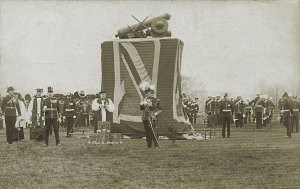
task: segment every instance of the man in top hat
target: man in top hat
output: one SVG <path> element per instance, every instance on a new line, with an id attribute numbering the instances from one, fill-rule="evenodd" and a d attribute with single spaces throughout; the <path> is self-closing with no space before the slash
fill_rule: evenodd
<path id="1" fill-rule="evenodd" d="M 43 109 L 45 113 L 44 115 L 45 117 L 45 144 L 43 145 L 47 145 L 49 144 L 49 140 L 50 128 L 53 127 L 54 133 L 55 135 L 56 145 L 60 146 L 59 131 L 58 122 L 59 116 L 58 111 L 59 113 L 59 103 L 58 98 L 54 97 L 53 94 L 53 89 L 52 87 L 48 87 L 48 92 L 47 97 L 43 102 Z"/>
<path id="2" fill-rule="evenodd" d="M 6 133 L 7 141 L 8 144 L 12 144 L 13 140 L 13 129 L 15 126 L 17 120 L 17 116 L 21 116 L 21 112 L 17 97 L 15 96 L 14 89 L 13 87 L 8 87 L 7 89 L 8 95 L 5 97 L 4 98 L 2 102 L 1 109 L 5 116 Z"/>
<path id="3" fill-rule="evenodd" d="M 28 110 L 27 110 L 29 118 L 30 119 L 33 126 L 34 127 L 38 126 L 42 126 L 43 122 L 42 123 L 43 110 L 43 105 L 42 107 L 43 101 L 43 96 L 42 98 L 43 89 L 39 88 L 37 88 L 36 91 L 37 91 L 35 97 L 34 95 L 30 102 L 28 106 Z"/>
<path id="4" fill-rule="evenodd" d="M 89 114 L 91 107 L 91 105 L 87 98 L 86 100 L 86 95 L 85 91 L 80 91 L 79 94 L 79 99 L 76 103 L 77 106 L 79 111 L 78 116 L 78 121 L 80 125 L 85 127 L 89 126 Z"/>
<path id="5" fill-rule="evenodd" d="M 228 97 L 228 95 L 229 94 L 225 93 L 224 98 L 221 102 L 220 107 L 220 111 L 222 118 L 223 127 L 222 128 L 222 137 L 225 138 L 225 131 L 227 127 L 227 137 L 230 138 L 230 125 L 231 121 L 234 111 L 234 106 Z"/>
<path id="6" fill-rule="evenodd" d="M 298 96 L 293 96 L 292 104 L 293 108 L 292 126 L 292 131 L 293 133 L 295 127 L 295 132 L 298 133 L 299 131 L 299 116 L 300 106 L 300 102 L 298 98 L 296 97 Z"/>
<path id="7" fill-rule="evenodd" d="M 67 133 L 67 137 L 71 137 L 71 133 L 73 133 L 74 124 L 76 117 L 76 105 L 71 93 L 68 93 L 66 99 L 64 108 L 63 112 L 64 116 L 63 117 L 65 120 L 66 127 Z"/>
<path id="8" fill-rule="evenodd" d="M 162 110 L 159 99 L 155 98 L 154 94 L 155 94 L 154 88 L 153 86 L 149 86 L 144 92 L 145 92 L 145 96 L 144 100 L 140 103 L 140 108 L 143 112 L 142 119 L 145 131 L 147 146 L 147 148 L 151 148 L 153 144 L 154 143 L 155 148 L 159 148 L 158 140 L 158 136 L 157 125 L 158 116 L 162 111 Z"/>
<path id="9" fill-rule="evenodd" d="M 100 98 L 97 98 L 93 100 L 92 104 L 92 108 L 94 115 L 94 133 L 97 133 L 98 127 L 98 121 L 105 122 L 107 121 L 111 123 L 112 121 L 112 112 L 115 110 L 113 102 L 110 99 L 106 97 L 106 93 L 105 91 L 101 91 L 100 94 Z"/>
<path id="10" fill-rule="evenodd" d="M 287 135 L 289 139 L 291 137 L 292 129 L 291 121 L 290 119 L 293 114 L 293 108 L 291 102 L 289 98 L 288 93 L 285 92 L 282 97 L 282 101 L 281 101 L 279 109 L 280 109 L 282 117 L 282 121 L 283 125 L 287 128 Z"/>

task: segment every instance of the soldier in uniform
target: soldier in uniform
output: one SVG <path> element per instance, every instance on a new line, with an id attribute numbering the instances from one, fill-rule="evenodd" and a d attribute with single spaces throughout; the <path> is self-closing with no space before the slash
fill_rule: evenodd
<path id="1" fill-rule="evenodd" d="M 248 99 L 246 99 L 245 108 L 245 112 L 244 123 L 247 124 L 249 123 L 250 125 L 251 121 L 251 113 L 252 109 L 250 103 L 249 105 L 250 100 Z"/>
<path id="2" fill-rule="evenodd" d="M 214 129 L 216 126 L 215 116 L 216 108 L 216 103 L 214 97 L 210 96 L 209 95 L 208 99 L 205 104 L 205 111 L 207 115 L 208 121 L 207 123 L 209 128 L 213 127 Z"/>
<path id="3" fill-rule="evenodd" d="M 90 103 L 86 98 L 86 93 L 84 91 L 80 91 L 79 94 L 79 99 L 76 103 L 79 110 L 78 119 L 80 125 L 85 127 L 89 126 L 89 114 L 91 107 Z"/>
<path id="4" fill-rule="evenodd" d="M 298 133 L 299 131 L 299 116 L 300 106 L 300 102 L 298 98 L 296 97 L 298 96 L 294 96 L 292 102 L 293 113 L 292 122 L 292 131 L 293 133 L 295 127 L 295 132 Z"/>
<path id="5" fill-rule="evenodd" d="M 14 93 L 14 88 L 12 87 L 8 87 L 7 89 L 8 95 L 5 97 L 4 98 L 2 102 L 1 109 L 5 116 L 6 134 L 7 142 L 8 144 L 12 144 L 13 140 L 13 130 L 15 126 L 17 119 L 17 115 L 20 116 L 21 116 L 21 112 L 19 104 L 17 99 Z"/>
<path id="6" fill-rule="evenodd" d="M 66 126 L 67 133 L 67 137 L 71 137 L 71 133 L 73 133 L 74 124 L 76 117 L 76 105 L 74 99 L 73 101 L 72 94 L 70 93 L 68 93 L 67 96 L 65 103 L 64 110 L 63 112 Z"/>
<path id="7" fill-rule="evenodd" d="M 143 112 L 142 119 L 145 131 L 147 146 L 147 148 L 151 148 L 153 143 L 156 148 L 160 148 L 157 139 L 158 139 L 157 126 L 157 122 L 158 116 L 162 111 L 159 99 L 155 98 L 154 95 L 154 87 L 149 86 L 149 87 L 145 89 L 145 98 L 140 104 L 140 108 Z"/>
<path id="8" fill-rule="evenodd" d="M 216 110 L 216 114 L 215 118 L 216 116 L 216 120 L 215 123 L 216 121 L 216 126 L 219 127 L 222 122 L 220 112 L 221 97 L 220 95 L 217 95 L 215 100 Z"/>
<path id="9" fill-rule="evenodd" d="M 44 116 L 45 114 L 45 143 L 44 145 L 48 146 L 49 142 L 49 139 L 50 127 L 53 127 L 54 132 L 55 136 L 56 144 L 58 146 L 60 146 L 59 132 L 58 121 L 60 115 L 58 114 L 59 110 L 59 102 L 57 98 L 53 96 L 53 89 L 52 87 L 48 87 L 48 93 L 47 97 L 43 102 L 43 109 L 45 113 Z"/>
<path id="10" fill-rule="evenodd" d="M 272 101 L 272 97 L 268 97 L 266 101 L 266 113 L 268 116 L 267 123 L 271 123 L 273 116 L 273 114 L 275 107 L 274 103 Z"/>
<path id="11" fill-rule="evenodd" d="M 243 101 L 241 96 L 240 97 L 239 95 L 234 103 L 234 108 L 235 116 L 236 122 L 235 120 L 236 127 L 242 127 L 243 125 L 244 115 L 245 105 L 244 101 Z"/>
<path id="12" fill-rule="evenodd" d="M 110 99 L 106 97 L 106 93 L 105 91 L 101 91 L 100 94 L 100 98 L 97 98 L 93 100 L 92 104 L 92 108 L 94 115 L 94 122 L 93 120 L 94 126 L 94 133 L 97 133 L 98 127 L 98 121 L 103 121 L 101 122 L 107 121 L 111 123 L 112 121 L 112 112 L 115 110 L 113 102 Z"/>
<path id="13" fill-rule="evenodd" d="M 222 118 L 223 127 L 222 128 L 222 137 L 225 138 L 225 131 L 227 127 L 227 137 L 230 138 L 230 125 L 234 111 L 234 106 L 230 100 L 229 101 L 228 95 L 229 94 L 225 93 L 224 98 L 221 102 L 220 107 L 220 111 Z"/>
<path id="14" fill-rule="evenodd" d="M 192 113 L 191 111 L 192 115 L 192 120 L 193 120 L 192 124 L 196 124 L 197 114 L 199 111 L 199 104 L 197 103 L 198 99 L 199 98 L 195 98 L 195 99 L 192 103 Z"/>
<path id="15" fill-rule="evenodd" d="M 255 120 L 256 124 L 256 128 L 261 128 L 263 124 L 263 116 L 265 104 L 263 100 L 261 98 L 260 94 L 257 94 L 257 97 L 250 102 L 250 106 L 251 104 L 254 108 Z"/>
<path id="16" fill-rule="evenodd" d="M 291 123 L 291 119 L 290 121 L 292 114 L 293 116 L 293 108 L 291 102 L 287 93 L 285 92 L 282 97 L 283 99 L 279 107 L 282 115 L 282 119 L 283 124 L 287 129 L 287 134 L 288 138 L 291 138 L 292 128 Z"/>

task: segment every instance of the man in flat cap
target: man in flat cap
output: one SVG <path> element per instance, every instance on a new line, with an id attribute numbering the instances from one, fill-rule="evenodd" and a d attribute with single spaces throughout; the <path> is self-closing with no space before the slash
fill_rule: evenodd
<path id="1" fill-rule="evenodd" d="M 94 115 L 94 133 L 97 133 L 98 127 L 98 121 L 105 122 L 112 122 L 112 112 L 113 112 L 115 108 L 113 103 L 110 99 L 106 97 L 106 93 L 105 91 L 101 91 L 100 94 L 100 98 L 97 98 L 93 100 L 92 104 L 92 108 Z"/>
<path id="2" fill-rule="evenodd" d="M 223 127 L 222 128 L 222 137 L 225 138 L 225 131 L 227 127 L 227 137 L 230 138 L 230 127 L 231 121 L 234 111 L 234 106 L 228 97 L 228 95 L 229 94 L 225 93 L 224 98 L 221 102 L 220 107 L 220 111 L 222 118 Z"/>
<path id="3" fill-rule="evenodd" d="M 50 128 L 53 127 L 54 133 L 55 135 L 56 145 L 60 146 L 59 131 L 58 122 L 59 114 L 58 116 L 59 108 L 59 103 L 58 98 L 54 97 L 53 94 L 53 89 L 52 87 L 48 87 L 48 92 L 47 97 L 43 102 L 43 109 L 45 113 L 45 144 L 43 144 L 47 146 L 49 144 L 49 140 Z"/>
<path id="4" fill-rule="evenodd" d="M 293 108 L 291 102 L 289 98 L 288 93 L 285 92 L 282 97 L 282 101 L 281 101 L 279 109 L 280 109 L 282 117 L 283 121 L 282 119 L 283 127 L 284 125 L 287 129 L 287 134 L 288 138 L 291 138 L 292 129 L 291 120 L 290 121 L 292 114 L 293 116 Z"/>
<path id="5" fill-rule="evenodd" d="M 8 87 L 7 89 L 8 95 L 5 97 L 4 98 L 2 102 L 1 109 L 5 116 L 6 133 L 7 141 L 8 144 L 12 144 L 13 140 L 13 129 L 15 126 L 17 120 L 17 116 L 21 116 L 21 112 L 17 97 L 15 96 L 14 89 L 13 87 Z"/>

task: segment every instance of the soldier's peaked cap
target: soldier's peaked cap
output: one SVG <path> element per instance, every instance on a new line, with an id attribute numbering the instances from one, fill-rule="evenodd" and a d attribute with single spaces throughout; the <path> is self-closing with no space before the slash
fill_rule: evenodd
<path id="1" fill-rule="evenodd" d="M 41 88 L 36 88 L 35 90 L 38 92 L 43 92 L 43 89 Z"/>
<path id="2" fill-rule="evenodd" d="M 288 97 L 288 93 L 286 92 L 285 91 L 282 97 Z"/>

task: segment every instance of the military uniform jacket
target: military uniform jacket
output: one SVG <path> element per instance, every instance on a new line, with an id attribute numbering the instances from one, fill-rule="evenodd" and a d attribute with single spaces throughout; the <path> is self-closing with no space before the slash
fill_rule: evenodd
<path id="1" fill-rule="evenodd" d="M 63 115 L 65 115 L 67 117 L 71 117 L 75 116 L 76 112 L 76 105 L 74 100 L 72 99 L 68 100 L 68 99 L 65 101 Z"/>
<path id="2" fill-rule="evenodd" d="M 292 102 L 293 114 L 296 118 L 297 117 L 299 116 L 300 106 L 300 102 L 298 101 L 294 101 Z"/>
<path id="3" fill-rule="evenodd" d="M 212 98 L 211 100 L 207 100 L 205 104 L 205 112 L 208 113 L 216 113 L 216 109 L 217 107 L 216 104 L 217 106 L 216 100 L 215 102 Z"/>
<path id="4" fill-rule="evenodd" d="M 140 104 L 140 110 L 143 110 L 142 120 L 147 120 L 152 119 L 156 120 L 157 118 L 157 116 L 154 116 L 155 113 L 162 110 L 160 103 L 160 100 L 154 97 L 149 97 L 145 98 L 145 102 L 146 101 L 149 103 L 145 105 L 146 104 Z"/>
<path id="5" fill-rule="evenodd" d="M 53 119 L 58 117 L 59 107 L 59 102 L 57 98 L 55 97 L 51 97 L 46 98 L 43 102 L 43 106 L 45 113 L 45 119 Z"/>
<path id="6" fill-rule="evenodd" d="M 89 102 L 90 101 L 84 100 L 80 100 L 76 103 L 78 108 L 79 109 L 80 109 L 82 114 L 89 114 L 90 110 L 91 110 L 91 106 Z"/>
<path id="7" fill-rule="evenodd" d="M 292 102 L 290 100 L 284 99 L 283 101 L 282 99 L 281 106 L 282 107 L 279 107 L 283 116 L 286 117 L 291 116 L 289 115 L 293 114 L 293 109 Z"/>
<path id="8" fill-rule="evenodd" d="M 21 112 L 20 107 L 18 101 L 14 102 L 13 99 L 14 98 L 9 95 L 5 96 L 2 102 L 1 107 L 2 112 L 4 112 L 5 116 L 14 116 L 16 117 L 17 115 L 17 111 L 19 116 L 21 115 Z"/>
<path id="9" fill-rule="evenodd" d="M 227 100 L 222 100 L 220 104 L 220 112 L 223 117 L 231 117 L 233 115 L 234 111 L 234 106 L 231 101 Z"/>
<path id="10" fill-rule="evenodd" d="M 235 113 L 244 113 L 246 105 L 244 104 L 242 100 L 239 100 L 235 102 L 234 105 L 234 109 Z"/>

